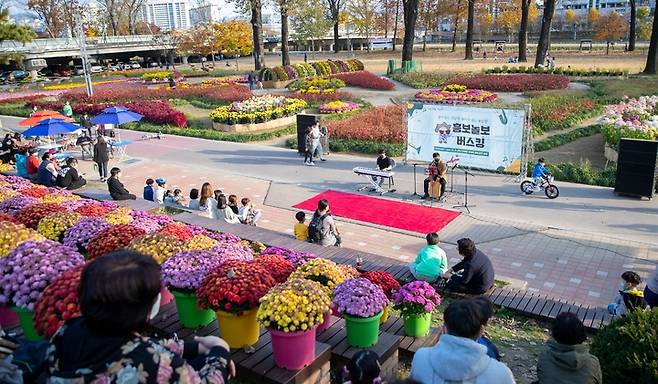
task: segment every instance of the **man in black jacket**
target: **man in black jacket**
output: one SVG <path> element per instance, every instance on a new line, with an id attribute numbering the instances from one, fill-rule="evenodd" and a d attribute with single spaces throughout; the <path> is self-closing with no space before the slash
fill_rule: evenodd
<path id="1" fill-rule="evenodd" d="M 113 167 L 110 172 L 110 177 L 107 181 L 109 192 L 111 196 L 114 200 L 136 200 L 136 196 L 130 193 L 119 180 L 121 174 L 121 170 L 117 167 Z"/>
<path id="2" fill-rule="evenodd" d="M 449 279 L 445 287 L 451 291 L 479 295 L 486 292 L 493 287 L 494 281 L 494 269 L 489 257 L 476 248 L 474 243 L 471 239 L 465 238 L 457 240 L 459 253 L 464 259 L 454 266 L 445 273 L 444 277 Z"/>
<path id="3" fill-rule="evenodd" d="M 56 181 L 57 186 L 69 190 L 74 190 L 86 185 L 86 181 L 83 177 L 79 175 L 77 169 L 75 168 L 77 165 L 77 159 L 70 157 L 66 159 L 66 164 L 58 173 Z"/>

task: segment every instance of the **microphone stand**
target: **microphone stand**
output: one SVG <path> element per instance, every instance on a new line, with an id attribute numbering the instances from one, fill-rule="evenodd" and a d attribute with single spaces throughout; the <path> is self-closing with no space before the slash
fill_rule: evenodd
<path id="1" fill-rule="evenodd" d="M 465 208 L 466 210 L 469 214 L 471 213 L 469 208 L 468 199 L 468 175 L 475 176 L 474 174 L 470 172 L 465 169 L 462 169 L 464 173 L 465 179 L 465 183 L 464 200 L 463 204 L 453 206 L 453 208 Z M 475 205 L 473 205 L 469 207 L 475 207 Z"/>

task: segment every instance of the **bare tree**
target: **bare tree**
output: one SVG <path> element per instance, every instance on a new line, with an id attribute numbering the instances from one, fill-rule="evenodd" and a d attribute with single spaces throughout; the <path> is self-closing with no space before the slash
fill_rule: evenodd
<path id="1" fill-rule="evenodd" d="M 658 12 L 655 12 L 653 18 L 652 30 L 651 34 L 650 43 L 646 64 L 643 73 L 648 74 L 656 74 L 658 70 Z"/>
<path id="2" fill-rule="evenodd" d="M 133 35 L 136 34 L 137 18 L 140 14 L 140 10 L 145 6 L 147 0 L 123 0 L 123 6 L 127 19 L 127 25 L 129 33 Z"/>
<path id="3" fill-rule="evenodd" d="M 99 5 L 104 9 L 104 13 L 107 18 L 113 36 L 119 35 L 120 25 L 120 17 L 122 13 L 123 7 L 123 0 L 98 0 Z"/>
<path id="4" fill-rule="evenodd" d="M 544 9 L 542 19 L 541 30 L 537 50 L 535 61 L 535 67 L 538 67 L 543 64 L 546 58 L 550 41 L 550 32 L 552 20 L 554 13 L 556 2 L 556 0 L 546 0 L 544 3 Z"/>
<path id="5" fill-rule="evenodd" d="M 628 35 L 628 51 L 634 51 L 636 43 L 636 27 L 637 11 L 636 0 L 629 0 L 630 14 L 630 23 Z"/>
<path id="6" fill-rule="evenodd" d="M 474 9 L 475 0 L 467 0 L 468 5 L 467 18 L 467 30 L 466 37 L 465 56 L 464 60 L 473 60 L 473 32 L 474 28 L 475 8 Z"/>
<path id="7" fill-rule="evenodd" d="M 529 14 L 529 10 L 530 4 L 532 0 L 521 0 L 521 19 L 519 28 L 518 45 L 518 62 L 527 62 L 527 33 Z"/>
<path id="8" fill-rule="evenodd" d="M 403 4 L 404 20 L 404 31 L 405 33 L 403 41 L 402 57 L 402 61 L 411 61 L 413 56 L 413 47 L 415 36 L 415 30 L 418 13 L 418 8 L 419 0 L 402 0 Z"/>

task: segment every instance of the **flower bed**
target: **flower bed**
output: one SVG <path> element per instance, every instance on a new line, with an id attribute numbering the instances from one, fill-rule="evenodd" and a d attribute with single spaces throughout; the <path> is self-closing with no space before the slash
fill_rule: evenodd
<path id="1" fill-rule="evenodd" d="M 283 66 L 278 66 L 271 68 L 265 68 L 260 71 L 260 78 L 264 81 L 284 81 L 313 76 L 322 76 L 346 72 L 360 71 L 364 69 L 363 63 L 355 59 L 349 59 L 345 61 L 335 60 L 320 61 L 309 63 L 301 63 Z"/>
<path id="2" fill-rule="evenodd" d="M 511 67 L 505 66 L 482 70 L 486 74 L 492 73 L 496 74 L 501 73 L 543 73 L 580 77 L 619 76 L 627 76 L 629 72 L 628 70 L 620 69 L 577 69 L 557 67 L 553 69 L 547 68 L 537 68 L 530 66 L 513 66 Z"/>
<path id="3" fill-rule="evenodd" d="M 440 89 L 431 89 L 426 91 L 422 91 L 415 94 L 414 99 L 417 101 L 433 103 L 451 104 L 488 103 L 497 100 L 497 95 L 494 93 L 477 89 L 469 89 L 465 86 L 454 84 L 449 84 Z"/>
<path id="4" fill-rule="evenodd" d="M 406 127 L 404 123 L 404 116 L 405 110 L 403 106 L 385 106 L 383 107 L 376 107 L 347 119 L 336 121 L 328 121 L 326 124 L 331 134 L 333 139 L 363 140 L 387 143 L 403 143 L 406 137 Z"/>
<path id="5" fill-rule="evenodd" d="M 595 116 L 600 112 L 600 108 L 595 101 L 587 97 L 568 95 L 549 95 L 538 97 L 531 99 L 532 111 L 532 123 L 536 133 L 540 134 L 544 132 L 563 129 L 571 127 L 590 117 Z"/>
<path id="6" fill-rule="evenodd" d="M 45 90 L 67 90 L 81 88 L 85 88 L 87 84 L 83 83 L 64 83 L 66 84 L 61 84 L 45 86 L 42 88 Z M 123 79 L 121 80 L 114 80 L 100 81 L 92 82 L 93 85 L 101 85 L 110 84 L 123 83 L 127 80 Z"/>
<path id="7" fill-rule="evenodd" d="M 547 74 L 507 74 L 503 75 L 483 74 L 476 75 L 461 75 L 448 80 L 442 85 L 455 84 L 460 84 L 472 89 L 478 89 L 495 92 L 518 92 L 535 91 L 567 88 L 569 84 L 568 76 Z"/>
<path id="8" fill-rule="evenodd" d="M 144 115 L 143 120 L 157 124 L 171 124 L 182 128 L 187 126 L 187 120 L 184 114 L 172 108 L 167 100 L 147 100 L 146 101 L 121 103 L 131 111 Z M 91 116 L 93 116 L 101 113 L 103 109 L 116 105 L 113 103 L 101 104 L 73 104 L 72 107 L 75 114 L 81 115 L 85 113 Z M 49 102 L 33 101 L 26 104 L 30 107 L 36 106 L 41 109 L 61 110 L 64 104 L 60 102 Z"/>
<path id="9" fill-rule="evenodd" d="M 346 86 L 346 84 L 342 80 L 330 78 L 322 78 L 317 77 L 313 78 L 306 78 L 297 80 L 288 85 L 289 89 L 298 91 L 300 93 L 316 94 L 329 93 L 334 93 L 338 89 Z"/>
<path id="10" fill-rule="evenodd" d="M 40 298 L 35 302 L 34 319 L 35 327 L 38 333 L 42 336 L 48 338 L 52 337 L 65 321 L 81 315 L 78 300 L 78 292 L 83 265 L 78 266 L 65 272 L 50 284 L 46 288 Z"/>
<path id="11" fill-rule="evenodd" d="M 354 111 L 359 109 L 359 105 L 352 101 L 344 101 L 336 100 L 338 101 L 333 101 L 320 105 L 319 110 L 320 114 L 330 114 Z"/>
<path id="12" fill-rule="evenodd" d="M 391 90 L 395 88 L 395 84 L 387 79 L 374 74 L 368 71 L 357 71 L 359 72 L 342 73 L 331 76 L 332 78 L 336 78 L 345 81 L 346 85 L 378 90 Z"/>
<path id="13" fill-rule="evenodd" d="M 614 147 L 618 145 L 621 138 L 631 138 L 649 140 L 658 140 L 658 96 L 643 96 L 636 99 L 629 99 L 619 104 L 607 106 L 601 121 L 603 125 L 602 130 L 606 143 Z"/>
<path id="14" fill-rule="evenodd" d="M 142 80 L 147 81 L 161 81 L 165 80 L 174 75 L 175 74 L 171 71 L 148 71 L 150 72 L 143 73 L 140 77 Z"/>
<path id="15" fill-rule="evenodd" d="M 249 124 L 266 122 L 275 119 L 293 115 L 301 111 L 307 107 L 306 102 L 302 100 L 280 96 L 265 95 L 263 96 L 255 96 L 243 102 L 235 102 L 228 106 L 223 106 L 216 109 L 209 114 L 210 118 L 215 122 L 225 124 Z"/>
<path id="16" fill-rule="evenodd" d="M 353 98 L 353 96 L 351 93 L 343 91 L 335 91 L 331 93 L 311 93 L 291 92 L 289 97 L 292 97 L 303 100 L 310 104 L 313 103 L 319 103 L 328 101 L 339 100 L 347 100 Z"/>
<path id="17" fill-rule="evenodd" d="M 147 87 L 141 84 L 124 84 L 115 87 L 97 90 L 92 97 L 88 97 L 85 92 L 78 90 L 71 91 L 64 93 L 61 97 L 62 100 L 78 103 L 89 104 L 127 102 L 132 102 L 138 100 L 166 100 L 171 99 L 204 100 L 211 102 L 229 102 L 245 100 L 252 96 L 247 87 L 238 84 L 222 83 L 216 83 L 212 83 L 192 84 L 182 83 L 173 90 L 167 86 Z"/>

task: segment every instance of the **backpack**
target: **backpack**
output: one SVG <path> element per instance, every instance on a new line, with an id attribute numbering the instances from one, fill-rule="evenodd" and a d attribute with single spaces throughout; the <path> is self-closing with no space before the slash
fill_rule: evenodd
<path id="1" fill-rule="evenodd" d="M 324 219 L 328 216 L 328 212 L 322 216 L 314 215 L 308 227 L 308 242 L 313 243 L 320 243 L 323 238 L 322 231 L 322 223 Z"/>

